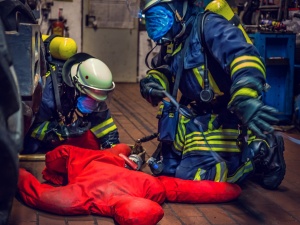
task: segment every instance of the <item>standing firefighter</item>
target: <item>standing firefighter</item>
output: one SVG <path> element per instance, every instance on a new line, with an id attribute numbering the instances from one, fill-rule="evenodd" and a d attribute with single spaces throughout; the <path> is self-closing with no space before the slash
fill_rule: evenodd
<path id="1" fill-rule="evenodd" d="M 143 97 L 154 106 L 163 101 L 161 108 L 162 116 L 166 108 L 165 91 L 172 93 L 176 97 L 177 89 L 176 84 L 182 95 L 180 104 L 187 106 L 193 113 L 192 117 L 181 115 L 178 120 L 178 124 L 174 138 L 165 142 L 162 136 L 158 137 L 162 142 L 162 157 L 163 169 L 161 174 L 169 175 L 188 180 L 212 180 L 218 182 L 226 181 L 237 184 L 253 173 L 262 175 L 261 185 L 268 189 L 276 189 L 281 183 L 284 178 L 286 168 L 283 155 L 284 147 L 283 138 L 274 134 L 271 124 L 277 123 L 277 119 L 273 116 L 276 110 L 271 107 L 264 105 L 261 99 L 263 92 L 267 90 L 265 64 L 258 52 L 235 19 L 226 17 L 228 12 L 233 13 L 225 2 L 218 0 L 217 4 L 224 8 L 224 16 L 210 11 L 200 12 L 197 1 L 177 0 L 149 0 L 141 2 L 141 11 L 133 10 L 133 4 L 129 2 L 128 7 L 132 13 L 136 11 L 145 16 L 146 28 L 149 37 L 161 46 L 161 52 L 151 60 L 151 67 L 146 76 L 140 82 L 140 90 Z M 167 126 L 159 126 L 159 135 L 167 132 L 172 133 Z"/>
<path id="2" fill-rule="evenodd" d="M 24 149 L 22 153 L 34 153 L 40 151 L 44 152 L 52 149 L 61 144 L 68 144 L 91 149 L 103 149 L 110 148 L 119 142 L 119 136 L 117 128 L 112 118 L 107 104 L 111 93 L 115 87 L 110 70 L 103 62 L 85 53 L 73 53 L 67 46 L 64 51 L 58 52 L 56 47 L 60 45 L 59 41 L 60 37 L 50 37 L 51 40 L 47 39 L 44 41 L 47 48 L 52 47 L 52 54 L 47 57 L 49 71 L 46 76 L 46 83 L 39 112 L 29 132 L 26 136 L 24 142 Z M 62 43 L 66 42 L 64 37 Z M 53 40 L 54 45 L 50 46 Z M 53 59 L 53 55 L 57 57 Z M 62 58 L 67 60 L 60 60 Z"/>

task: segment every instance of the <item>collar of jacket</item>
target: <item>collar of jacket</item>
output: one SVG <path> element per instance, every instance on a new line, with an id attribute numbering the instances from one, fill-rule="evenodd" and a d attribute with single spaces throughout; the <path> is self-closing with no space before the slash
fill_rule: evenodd
<path id="1" fill-rule="evenodd" d="M 189 36 L 191 36 L 189 39 L 189 43 L 186 43 L 189 45 L 185 53 L 184 64 L 184 69 L 189 69 L 198 67 L 202 65 L 203 65 L 204 61 L 203 52 L 199 35 L 198 31 L 199 29 L 200 24 L 198 22 L 198 15 L 192 16 L 188 22 L 187 20 L 187 30 L 183 36 L 183 38 L 182 42 L 186 41 Z"/>

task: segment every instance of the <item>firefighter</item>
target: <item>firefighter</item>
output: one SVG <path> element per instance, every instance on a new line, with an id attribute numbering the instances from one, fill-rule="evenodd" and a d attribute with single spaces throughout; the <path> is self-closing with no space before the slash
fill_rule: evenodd
<path id="1" fill-rule="evenodd" d="M 212 180 L 218 182 L 240 183 L 252 174 L 259 175 L 261 184 L 265 189 L 276 189 L 281 183 L 284 178 L 286 168 L 283 154 L 284 148 L 283 138 L 274 133 L 272 125 L 279 122 L 275 115 L 276 109 L 263 104 L 261 97 L 267 89 L 265 64 L 254 45 L 248 41 L 243 31 L 225 16 L 210 12 L 200 12 L 197 1 L 191 0 L 141 0 L 140 11 L 135 9 L 133 3 L 127 1 L 129 10 L 145 16 L 147 35 L 161 47 L 160 53 L 152 59 L 150 69 L 147 73 L 147 76 L 140 81 L 140 93 L 153 106 L 157 106 L 166 95 L 164 91 L 172 93 L 176 79 L 180 78 L 179 89 L 182 95 L 180 104 L 187 106 L 193 114 L 192 118 L 183 115 L 179 117 L 176 135 L 171 143 L 162 141 L 162 150 L 160 160 L 162 157 L 163 169 L 160 175 L 167 175 L 189 180 Z M 183 72 L 178 75 L 181 65 Z M 166 131 L 169 126 L 163 126 Z"/>
<path id="2" fill-rule="evenodd" d="M 26 154 L 40 152 L 46 152 L 62 144 L 67 144 L 92 149 L 103 149 L 110 148 L 119 142 L 119 135 L 118 130 L 109 110 L 108 105 L 111 95 L 115 87 L 115 84 L 112 79 L 112 73 L 105 63 L 98 59 L 86 53 L 76 53 L 67 60 L 55 59 L 48 55 L 48 71 L 46 77 L 46 82 L 39 111 L 34 122 L 24 140 L 24 147 L 22 153 Z"/>

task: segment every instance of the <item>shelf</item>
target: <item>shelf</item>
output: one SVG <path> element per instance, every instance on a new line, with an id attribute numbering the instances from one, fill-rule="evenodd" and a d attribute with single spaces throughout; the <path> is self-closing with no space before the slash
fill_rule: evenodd
<path id="1" fill-rule="evenodd" d="M 275 57 L 273 58 L 267 58 L 266 60 L 266 64 L 267 66 L 272 65 L 276 66 L 277 64 L 278 66 L 285 65 L 289 65 L 289 58 L 279 58 L 281 57 L 275 58 Z"/>

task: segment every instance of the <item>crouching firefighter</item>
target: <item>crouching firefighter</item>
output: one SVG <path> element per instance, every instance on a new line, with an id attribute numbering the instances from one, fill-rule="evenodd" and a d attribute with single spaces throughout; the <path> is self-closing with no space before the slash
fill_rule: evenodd
<path id="1" fill-rule="evenodd" d="M 272 125 L 279 121 L 275 116 L 276 110 L 271 107 L 264 105 L 261 99 L 263 92 L 267 91 L 265 64 L 258 51 L 245 34 L 243 29 L 225 1 L 221 0 L 215 0 L 208 5 L 205 12 L 200 12 L 197 2 L 192 0 L 147 0 L 141 2 L 139 15 L 144 14 L 148 36 L 161 47 L 159 54 L 152 59 L 147 76 L 140 81 L 140 93 L 153 106 L 157 106 L 161 101 L 159 117 L 159 134 L 158 138 L 161 142 L 161 152 L 154 157 L 163 164 L 160 171 L 156 171 L 156 175 L 167 175 L 189 180 L 212 180 L 218 182 L 226 181 L 233 183 L 240 183 L 251 175 L 258 174 L 262 176 L 261 185 L 268 189 L 276 189 L 281 183 L 284 178 L 286 168 L 284 160 L 284 145 L 283 138 L 274 133 Z M 170 111 L 170 102 L 165 99 L 167 91 L 176 99 L 178 89 L 182 95 L 179 103 L 186 109 L 190 111 L 192 116 L 188 116 L 184 113 L 174 114 L 174 108 Z M 166 114 L 171 118 L 177 118 L 177 126 L 170 131 L 167 126 L 160 126 L 160 123 Z M 132 12 L 137 11 L 129 0 L 128 7 Z M 165 140 L 163 134 L 174 132 Z M 176 107 L 175 111 L 183 112 Z"/>
<path id="2" fill-rule="evenodd" d="M 108 106 L 110 97 L 115 87 L 110 69 L 101 61 L 86 53 L 76 53 L 77 49 L 75 53 L 67 52 L 61 52 L 61 57 L 55 58 L 49 53 L 47 58 L 48 64 L 48 72 L 46 76 L 46 83 L 43 94 L 41 106 L 33 124 L 25 138 L 23 154 L 42 152 L 46 152 L 62 144 L 68 144 L 91 149 L 103 149 L 110 148 L 119 142 L 119 136 L 117 128 L 111 115 Z M 70 51 L 70 47 L 66 47 L 66 51 Z M 49 49 L 49 42 L 45 46 Z M 55 36 L 53 40 L 58 41 Z M 69 55 L 68 59 L 64 58 Z M 43 42 L 47 43 L 47 39 Z"/>

